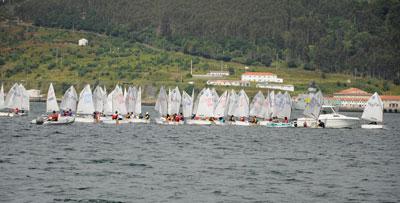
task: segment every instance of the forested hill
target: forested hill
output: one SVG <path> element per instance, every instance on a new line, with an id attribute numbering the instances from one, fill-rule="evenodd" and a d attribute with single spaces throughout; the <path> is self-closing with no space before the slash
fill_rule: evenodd
<path id="1" fill-rule="evenodd" d="M 290 67 L 302 66 L 304 69 L 311 70 L 319 69 L 325 72 L 339 72 L 393 80 L 396 84 L 400 84 L 400 0 L 394 0 L 289 0 L 150 0 L 17 0 L 4 2 L 2 7 L 12 8 L 12 14 L 24 20 L 33 21 L 36 25 L 74 29 L 81 29 L 103 33 L 149 44 L 168 50 L 175 50 L 204 57 L 238 62 L 250 65 L 269 65 L 276 60 L 285 62 Z"/>

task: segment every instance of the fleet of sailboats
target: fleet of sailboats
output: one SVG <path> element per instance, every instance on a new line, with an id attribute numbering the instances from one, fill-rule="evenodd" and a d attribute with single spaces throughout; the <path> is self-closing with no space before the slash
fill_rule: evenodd
<path id="1" fill-rule="evenodd" d="M 281 93 L 269 92 L 265 95 L 260 91 L 250 100 L 246 93 L 243 89 L 238 92 L 234 90 L 224 91 L 220 96 L 215 89 L 203 88 L 196 97 L 193 89 L 190 96 L 186 91 L 180 91 L 178 87 L 167 90 L 161 86 L 156 102 L 155 109 L 160 116 L 155 119 L 156 123 L 171 125 L 189 124 L 194 125 L 236 125 L 243 126 L 258 125 L 270 127 L 307 127 L 316 128 L 320 127 L 337 128 L 352 128 L 359 124 L 360 119 L 339 114 L 333 106 L 325 106 L 321 91 L 309 93 L 304 99 L 305 105 L 303 113 L 304 117 L 295 119 L 294 122 L 290 122 L 293 106 L 291 97 L 288 92 Z M 60 112 L 58 121 L 47 120 L 45 115 L 32 121 L 32 123 L 49 124 L 68 124 L 74 122 L 93 123 L 97 122 L 110 123 L 149 123 L 150 119 L 142 117 L 141 87 L 130 86 L 125 89 L 118 85 L 108 94 L 105 88 L 98 86 L 92 91 L 89 84 L 84 87 L 78 96 L 74 86 L 69 87 L 65 92 L 59 106 L 58 104 L 53 84 L 50 84 L 47 94 L 46 105 L 46 113 Z M 7 116 L 26 115 L 30 109 L 28 93 L 22 84 L 15 83 L 5 95 L 3 84 L 0 91 L 0 116 Z M 378 94 L 374 93 L 368 101 L 361 118 L 370 123 L 361 125 L 362 128 L 371 129 L 383 129 L 383 102 Z M 74 116 L 61 114 L 61 112 L 68 112 Z M 119 116 L 114 118 L 114 114 Z"/>

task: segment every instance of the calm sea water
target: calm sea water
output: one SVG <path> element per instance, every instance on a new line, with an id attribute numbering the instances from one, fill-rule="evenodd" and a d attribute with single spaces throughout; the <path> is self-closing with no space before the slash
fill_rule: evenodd
<path id="1" fill-rule="evenodd" d="M 44 104 L 32 104 L 33 111 L 29 117 L 21 118 L 0 118 L 0 202 L 195 202 L 400 202 L 400 114 L 385 114 L 386 130 L 340 129 L 275 129 L 259 127 L 219 126 L 162 126 L 154 124 L 148 125 L 113 125 L 75 124 L 67 126 L 38 126 L 29 124 L 30 120 L 44 111 Z M 147 110 L 154 114 L 151 107 L 143 107 Z"/>

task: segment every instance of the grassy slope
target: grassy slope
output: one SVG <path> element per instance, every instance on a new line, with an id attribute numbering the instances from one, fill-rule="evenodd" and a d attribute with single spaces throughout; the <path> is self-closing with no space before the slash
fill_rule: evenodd
<path id="1" fill-rule="evenodd" d="M 49 82 L 55 83 L 56 91 L 60 94 L 62 89 L 71 84 L 76 85 L 79 91 L 85 83 L 105 85 L 110 88 L 116 84 L 138 84 L 145 86 L 157 87 L 161 85 L 172 86 L 178 85 L 182 88 L 188 88 L 188 81 L 195 81 L 196 88 L 204 88 L 206 79 L 197 79 L 189 77 L 190 69 L 190 60 L 194 61 L 194 73 L 205 73 L 210 70 L 219 70 L 221 62 L 188 55 L 178 52 L 169 52 L 152 48 L 146 45 L 133 42 L 128 42 L 121 39 L 90 33 L 48 28 L 34 27 L 28 24 L 17 24 L 2 22 L 0 26 L 1 30 L 0 35 L 0 53 L 5 63 L 0 69 L 1 78 L 8 88 L 12 82 L 23 80 L 28 88 L 38 88 L 46 92 Z M 400 94 L 400 86 L 390 85 L 390 91 L 383 92 L 383 81 L 366 78 L 359 78 L 355 79 L 350 76 L 341 74 L 325 74 L 325 79 L 319 71 L 306 71 L 301 68 L 287 68 L 283 63 L 276 63 L 275 67 L 250 67 L 250 71 L 267 71 L 272 72 L 283 78 L 286 84 L 295 84 L 296 94 L 305 91 L 309 82 L 313 80 L 318 84 L 325 94 L 331 94 L 336 91 L 352 86 L 361 88 L 368 91 L 377 91 L 388 94 Z M 235 68 L 235 74 L 228 79 L 239 79 L 241 74 L 244 70 L 244 65 L 236 63 L 223 63 L 227 67 Z M 79 47 L 76 42 L 81 38 L 88 38 L 90 46 L 85 47 Z M 246 88 L 250 95 L 259 90 L 253 88 Z M 219 86 L 218 90 L 225 89 Z M 346 83 L 348 79 L 352 83 Z M 183 82 L 180 81 L 182 75 Z M 342 84 L 337 85 L 338 81 Z"/>

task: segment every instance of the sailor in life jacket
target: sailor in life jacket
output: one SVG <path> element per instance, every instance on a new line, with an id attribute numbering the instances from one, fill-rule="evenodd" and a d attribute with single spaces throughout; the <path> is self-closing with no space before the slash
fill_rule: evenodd
<path id="1" fill-rule="evenodd" d="M 117 111 L 113 114 L 112 115 L 112 120 L 117 120 L 118 118 L 118 111 Z"/>

